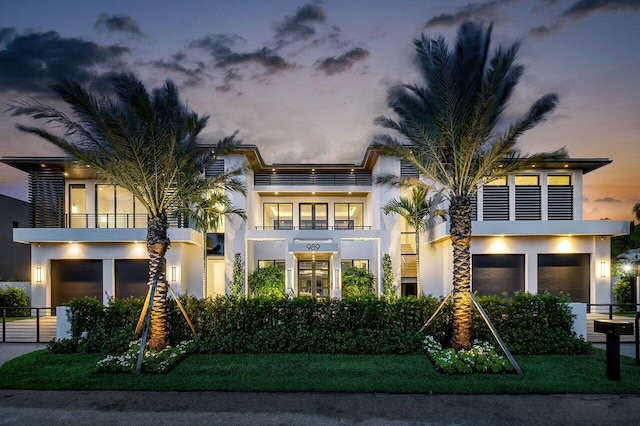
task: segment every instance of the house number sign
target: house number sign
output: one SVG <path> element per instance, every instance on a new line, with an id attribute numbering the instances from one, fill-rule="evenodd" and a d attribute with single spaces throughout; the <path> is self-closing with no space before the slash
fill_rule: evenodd
<path id="1" fill-rule="evenodd" d="M 306 246 L 308 251 L 318 251 L 320 248 L 320 244 L 307 244 Z"/>

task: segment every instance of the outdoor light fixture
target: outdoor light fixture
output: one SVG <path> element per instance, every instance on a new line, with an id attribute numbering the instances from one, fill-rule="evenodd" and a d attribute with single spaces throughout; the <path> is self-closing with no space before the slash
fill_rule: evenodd
<path id="1" fill-rule="evenodd" d="M 37 268 L 36 266 L 36 281 L 37 283 L 41 283 L 42 281 L 42 269 L 39 265 Z"/>
<path id="2" fill-rule="evenodd" d="M 172 282 L 176 282 L 177 271 L 175 270 L 177 269 L 176 266 L 172 266 L 171 269 L 171 273 L 170 277 Z"/>
<path id="3" fill-rule="evenodd" d="M 600 264 L 600 276 L 601 278 L 605 278 L 606 276 L 606 263 L 605 261 L 601 261 Z"/>

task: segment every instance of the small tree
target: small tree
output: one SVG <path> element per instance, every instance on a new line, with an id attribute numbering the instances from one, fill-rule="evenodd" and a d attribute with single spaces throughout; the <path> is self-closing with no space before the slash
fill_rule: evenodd
<path id="1" fill-rule="evenodd" d="M 280 267 L 274 265 L 261 268 L 259 267 L 251 273 L 248 279 L 249 289 L 251 295 L 257 297 L 272 297 L 283 298 L 286 296 L 285 287 L 285 275 L 284 270 Z"/>
<path id="2" fill-rule="evenodd" d="M 391 302 L 397 299 L 397 287 L 394 283 L 394 278 L 391 258 L 389 254 L 384 254 L 382 261 L 383 279 L 382 277 L 383 297 L 387 302 Z"/>
<path id="3" fill-rule="evenodd" d="M 352 266 L 345 269 L 342 273 L 342 298 L 356 298 L 370 296 L 374 295 L 373 283 L 375 279 L 374 275 L 366 268 Z"/>
<path id="4" fill-rule="evenodd" d="M 234 297 L 239 297 L 243 295 L 244 283 L 243 261 L 240 253 L 235 253 L 232 279 L 229 286 L 230 295 Z"/>
<path id="5" fill-rule="evenodd" d="M 614 285 L 613 290 L 613 295 L 615 303 L 620 306 L 618 308 L 619 311 L 623 311 L 628 307 L 624 305 L 629 305 L 629 307 L 634 303 L 633 298 L 633 289 L 629 279 L 630 278 L 624 277 Z"/>

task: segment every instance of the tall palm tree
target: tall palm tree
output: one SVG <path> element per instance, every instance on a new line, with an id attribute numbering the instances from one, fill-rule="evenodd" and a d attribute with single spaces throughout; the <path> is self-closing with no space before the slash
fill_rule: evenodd
<path id="1" fill-rule="evenodd" d="M 149 256 L 149 283 L 157 282 L 151 313 L 151 336 L 149 344 L 151 350 L 162 350 L 168 343 L 167 312 L 166 308 L 167 286 L 165 271 L 165 254 L 170 245 L 167 215 L 174 206 L 189 205 L 188 201 L 211 189 L 222 188 L 243 192 L 242 184 L 232 175 L 225 174 L 213 179 L 206 179 L 203 172 L 207 165 L 229 149 L 234 148 L 239 143 L 233 136 L 220 141 L 214 151 L 202 149 L 198 144 L 198 136 L 207 124 L 208 116 L 199 116 L 180 101 L 177 88 L 170 80 L 150 94 L 136 76 L 129 74 L 113 76 L 114 96 L 99 98 L 84 89 L 76 82 L 65 80 L 54 85 L 53 90 L 71 111 L 70 115 L 54 107 L 35 101 L 21 101 L 9 108 L 14 115 L 25 115 L 58 126 L 63 130 L 59 136 L 43 128 L 17 124 L 18 129 L 40 137 L 93 168 L 105 178 L 131 192 L 146 207 L 148 218 L 146 246 Z"/>
<path id="2" fill-rule="evenodd" d="M 438 193 L 430 197 L 430 188 L 425 185 L 417 185 L 412 188 L 412 193 L 410 198 L 400 197 L 400 199 L 391 199 L 383 208 L 385 215 L 392 213 L 398 214 L 406 220 L 407 224 L 413 228 L 415 232 L 415 237 L 416 249 L 415 247 L 417 273 L 416 274 L 416 280 L 417 288 L 420 289 L 420 267 L 419 263 L 420 255 L 420 233 L 432 229 L 436 223 L 438 218 L 446 218 L 446 211 L 439 207 L 444 198 Z"/>
<path id="3" fill-rule="evenodd" d="M 376 117 L 376 123 L 400 134 L 401 138 L 386 134 L 376 135 L 373 147 L 407 161 L 417 168 L 421 176 L 436 182 L 449 202 L 450 232 L 453 249 L 453 298 L 454 302 L 453 335 L 453 347 L 457 349 L 470 347 L 471 313 L 470 280 L 471 201 L 479 185 L 524 167 L 535 161 L 566 156 L 564 149 L 553 152 L 530 155 L 522 154 L 515 147 L 516 140 L 523 133 L 546 119 L 559 100 L 555 94 L 548 94 L 537 100 L 523 117 L 505 127 L 500 121 L 509 100 L 523 72 L 523 66 L 515 63 L 519 42 L 507 48 L 499 47 L 489 54 L 492 26 L 485 29 L 480 25 L 468 22 L 460 25 L 454 49 L 450 49 L 443 37 L 429 39 L 424 36 L 414 41 L 419 65 L 424 84 L 401 84 L 393 86 L 388 93 L 388 104 L 398 116 L 398 121 L 388 117 Z"/>

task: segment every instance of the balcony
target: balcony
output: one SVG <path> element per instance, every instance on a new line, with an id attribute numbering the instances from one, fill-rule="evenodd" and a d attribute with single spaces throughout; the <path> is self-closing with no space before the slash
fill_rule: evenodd
<path id="1" fill-rule="evenodd" d="M 64 228 L 75 228 L 122 229 L 143 228 L 147 228 L 147 221 L 148 217 L 146 213 L 139 214 L 119 213 L 73 213 L 69 214 L 65 214 Z M 170 227 L 181 228 L 188 228 L 188 222 L 181 217 L 173 217 L 169 216 L 168 221 Z"/>

